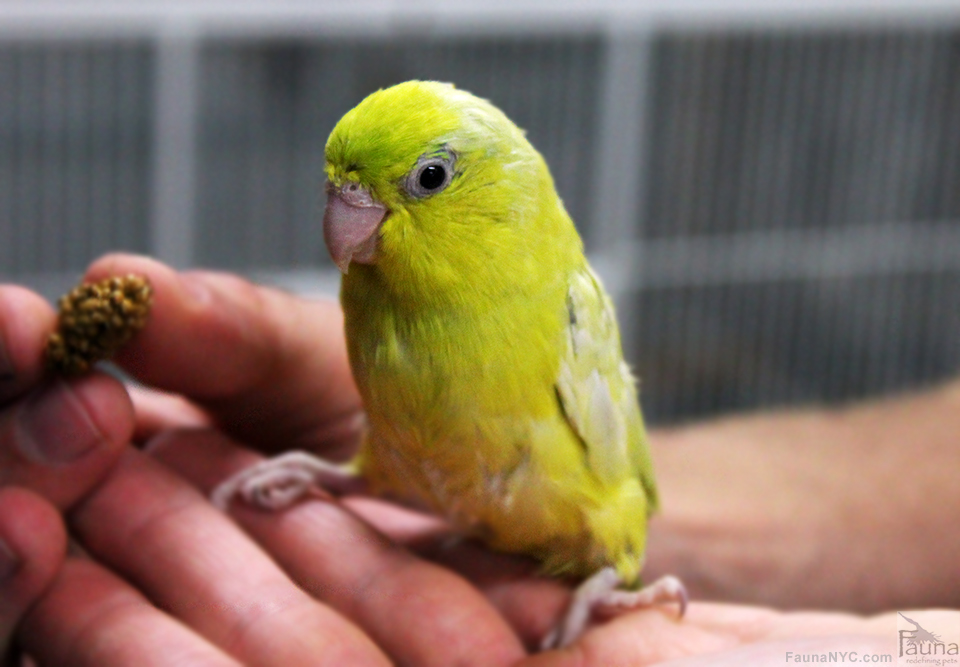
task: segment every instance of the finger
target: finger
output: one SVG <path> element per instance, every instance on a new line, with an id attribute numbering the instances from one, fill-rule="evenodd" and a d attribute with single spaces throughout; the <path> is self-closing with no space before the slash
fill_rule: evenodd
<path id="1" fill-rule="evenodd" d="M 56 316 L 49 304 L 38 295 L 26 289 L 11 285 L 0 285 L 0 405 L 23 394 L 39 382 L 43 374 L 43 349 L 47 337 L 55 326 Z"/>
<path id="2" fill-rule="evenodd" d="M 125 389 L 117 380 L 102 373 L 95 373 L 84 377 L 68 380 L 55 378 L 39 386 L 19 401 L 0 411 L 0 486 L 13 485 L 25 486 L 35 490 L 61 509 L 69 507 L 96 485 L 108 472 L 129 440 L 133 427 L 133 409 Z"/>
<path id="3" fill-rule="evenodd" d="M 0 442 L 0 486 L 17 485 L 31 487 L 62 508 L 69 506 L 98 482 L 116 459 L 122 445 L 127 442 L 133 426 L 132 406 L 120 382 L 101 374 L 70 380 L 54 379 L 43 382 L 43 346 L 55 323 L 55 313 L 43 299 L 28 290 L 14 286 L 0 286 Z"/>
<path id="4" fill-rule="evenodd" d="M 184 395 L 208 409 L 229 433 L 242 434 L 243 440 L 271 450 L 355 445 L 362 426 L 360 401 L 347 361 L 340 307 L 330 301 L 308 301 L 277 290 L 257 286 L 234 276 L 209 272 L 178 273 L 154 260 L 132 255 L 108 255 L 91 266 L 86 279 L 97 280 L 112 275 L 135 273 L 147 276 L 154 288 L 154 305 L 146 326 L 116 360 L 147 384 Z"/>
<path id="5" fill-rule="evenodd" d="M 212 427 L 213 423 L 209 415 L 197 406 L 180 395 L 172 394 L 137 385 L 133 385 L 127 388 L 133 403 L 136 417 L 135 429 L 132 437 L 135 442 L 144 443 L 164 430 Z"/>
<path id="6" fill-rule="evenodd" d="M 268 513 L 236 505 L 231 512 L 242 527 L 271 553 L 300 586 L 358 623 L 399 663 L 422 665 L 480 664 L 487 665 L 511 664 L 525 654 L 515 634 L 476 589 L 450 571 L 417 558 L 365 524 L 338 502 L 329 501 L 304 502 L 281 513 Z M 207 491 L 228 472 L 253 463 L 257 458 L 236 448 L 212 431 L 166 437 L 151 446 L 150 452 Z"/>
<path id="7" fill-rule="evenodd" d="M 80 541 L 91 554 L 130 581 L 154 603 L 245 664 L 266 665 L 286 664 L 375 665 L 388 664 L 382 654 L 358 628 L 299 589 L 276 564 L 191 486 L 139 451 L 128 450 L 108 479 L 72 513 L 71 522 Z"/>
<path id="8" fill-rule="evenodd" d="M 388 537 L 420 556 L 455 571 L 484 593 L 488 600 L 501 614 L 529 649 L 539 648 L 543 637 L 555 626 L 568 604 L 571 593 L 571 584 L 561 579 L 537 575 L 539 566 L 533 559 L 491 551 L 476 541 L 458 538 L 447 523 L 438 518 L 373 498 L 353 497 L 343 499 L 343 504 Z"/>
<path id="9" fill-rule="evenodd" d="M 738 647 L 742 642 L 737 636 L 701 628 L 685 619 L 677 620 L 675 612 L 654 607 L 617 616 L 590 628 L 580 639 L 570 646 L 560 650 L 545 652 L 519 663 L 517 667 L 602 667 L 608 665 L 652 665 L 693 655 L 714 653 Z"/>
<path id="10" fill-rule="evenodd" d="M 23 615 L 53 581 L 64 559 L 66 544 L 66 534 L 59 516 L 55 510 L 41 498 L 23 488 L 0 489 L 0 658 L 7 653 L 14 629 Z"/>
<path id="11" fill-rule="evenodd" d="M 430 546 L 422 545 L 418 553 L 462 575 L 481 591 L 507 621 L 528 648 L 539 649 L 543 639 L 558 623 L 569 603 L 572 587 L 570 583 L 561 579 L 538 575 L 539 564 L 531 559 L 491 551 L 476 541 L 466 540 L 452 544 L 435 543 Z"/>
<path id="12" fill-rule="evenodd" d="M 54 584 L 27 616 L 19 633 L 20 645 L 39 665 L 69 665 L 98 667 L 155 666 L 175 665 L 188 667 L 240 665 L 237 661 L 157 608 L 127 583 L 91 561 L 71 558 L 65 564 Z"/>

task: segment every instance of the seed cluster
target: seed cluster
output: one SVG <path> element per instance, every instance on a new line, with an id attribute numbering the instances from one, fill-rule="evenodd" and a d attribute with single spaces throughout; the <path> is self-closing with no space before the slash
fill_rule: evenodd
<path id="1" fill-rule="evenodd" d="M 59 299 L 58 329 L 49 337 L 46 348 L 46 363 L 50 369 L 62 375 L 73 376 L 85 374 L 97 362 L 110 357 L 129 341 L 131 337 L 145 325 L 152 301 L 152 288 L 145 277 L 131 274 L 123 277 L 112 277 L 96 283 L 81 284 Z"/>

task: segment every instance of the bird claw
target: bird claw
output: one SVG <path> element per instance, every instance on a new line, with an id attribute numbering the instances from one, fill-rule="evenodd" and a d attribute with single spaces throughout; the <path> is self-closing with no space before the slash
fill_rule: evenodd
<path id="1" fill-rule="evenodd" d="M 352 466 L 332 463 L 303 451 L 293 451 L 264 461 L 245 469 L 221 482 L 210 494 L 211 502 L 222 510 L 226 510 L 234 497 L 239 496 L 248 504 L 258 508 L 276 511 L 290 506 L 316 488 L 317 483 L 329 481 L 335 486 L 343 486 L 358 479 Z"/>
<path id="2" fill-rule="evenodd" d="M 689 601 L 689 597 L 684 585 L 676 576 L 666 575 L 638 591 L 611 590 L 604 599 L 597 601 L 592 610 L 611 615 L 627 610 L 651 606 L 662 603 L 677 603 L 679 607 L 678 615 L 681 619 L 685 614 Z"/>
<path id="3" fill-rule="evenodd" d="M 593 613 L 598 611 L 607 614 L 646 607 L 666 602 L 675 602 L 679 604 L 679 618 L 685 614 L 689 599 L 685 586 L 678 578 L 671 575 L 664 576 L 638 591 L 625 591 L 616 589 L 621 583 L 620 577 L 612 567 L 602 569 L 583 582 L 575 591 L 572 600 L 564 618 L 542 641 L 541 649 L 546 650 L 565 647 L 572 643 L 583 634 Z"/>

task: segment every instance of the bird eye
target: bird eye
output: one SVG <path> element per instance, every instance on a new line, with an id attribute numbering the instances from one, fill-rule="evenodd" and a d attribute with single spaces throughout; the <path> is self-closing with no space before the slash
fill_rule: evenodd
<path id="1" fill-rule="evenodd" d="M 404 183 L 404 188 L 410 196 L 420 199 L 436 194 L 446 188 L 452 182 L 454 161 L 452 155 L 435 155 L 421 157 L 414 168 L 408 175 Z"/>
<path id="2" fill-rule="evenodd" d="M 446 169 L 441 165 L 429 165 L 420 170 L 418 180 L 420 187 L 428 191 L 432 191 L 441 187 L 446 179 Z"/>

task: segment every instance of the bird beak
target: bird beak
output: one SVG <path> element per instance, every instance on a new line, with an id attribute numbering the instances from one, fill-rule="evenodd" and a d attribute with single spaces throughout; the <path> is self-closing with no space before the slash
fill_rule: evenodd
<path id="1" fill-rule="evenodd" d="M 331 257 L 342 273 L 347 274 L 351 261 L 367 264 L 375 263 L 377 254 L 380 225 L 387 212 L 386 207 L 375 201 L 369 192 L 357 183 L 349 181 L 338 187 L 331 183 L 327 183 L 327 202 L 323 222 L 324 239 Z"/>

